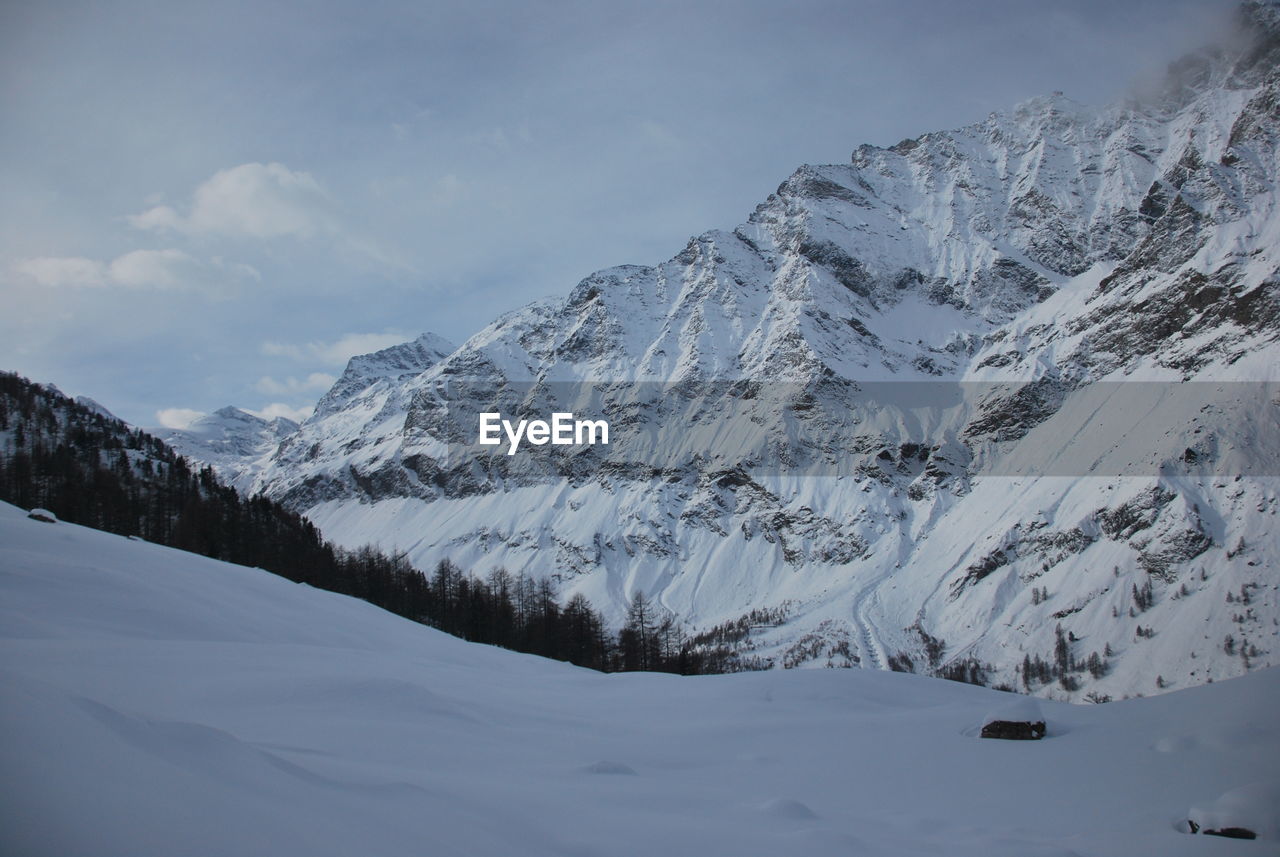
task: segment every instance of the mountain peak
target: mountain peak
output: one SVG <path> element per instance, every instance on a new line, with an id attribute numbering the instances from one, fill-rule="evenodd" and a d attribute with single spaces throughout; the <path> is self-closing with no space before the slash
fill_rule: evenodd
<path id="1" fill-rule="evenodd" d="M 216 417 L 221 421 L 234 421 L 258 424 L 259 423 L 265 425 L 267 421 L 235 406 L 226 406 L 213 412 L 209 417 Z M 213 422 L 207 417 L 203 418 L 203 420 Z M 200 423 L 202 420 L 197 420 L 193 425 Z"/>
<path id="2" fill-rule="evenodd" d="M 1087 116 L 1092 114 L 1094 109 L 1065 95 L 1063 91 L 1058 90 L 1046 95 L 1034 96 L 1018 103 L 1012 111 L 1014 116 L 1055 115 Z"/>
<path id="3" fill-rule="evenodd" d="M 413 340 L 367 354 L 352 356 L 343 373 L 317 404 L 313 419 L 332 413 L 342 407 L 349 399 L 368 387 L 370 383 L 380 378 L 390 378 L 421 373 L 455 350 L 455 345 L 437 334 L 425 332 Z"/>

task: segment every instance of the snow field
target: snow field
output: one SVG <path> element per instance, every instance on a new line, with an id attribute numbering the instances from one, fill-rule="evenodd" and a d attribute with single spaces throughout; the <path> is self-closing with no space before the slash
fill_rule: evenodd
<path id="1" fill-rule="evenodd" d="M 1164 696 L 1098 706 L 1040 702 L 1051 736 L 1042 742 L 985 742 L 974 737 L 984 715 L 1011 698 L 982 688 L 878 671 L 808 670 L 691 678 L 646 674 L 606 675 L 459 641 L 356 601 L 287 582 L 272 575 L 65 524 L 42 524 L 5 505 L 0 508 L 0 762 L 6 799 L 0 803 L 0 852 L 27 854 L 591 855 L 670 854 L 1096 855 L 1241 853 L 1243 843 L 1178 832 L 1192 806 L 1209 807 L 1230 790 L 1278 778 L 1280 674 L 1273 670 Z M 1275 841 L 1259 841 L 1248 853 L 1275 853 Z"/>

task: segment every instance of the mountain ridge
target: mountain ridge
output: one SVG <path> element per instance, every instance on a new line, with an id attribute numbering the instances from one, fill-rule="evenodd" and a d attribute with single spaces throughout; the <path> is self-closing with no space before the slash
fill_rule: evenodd
<path id="1" fill-rule="evenodd" d="M 421 566 L 449 556 L 479 574 L 498 566 L 552 577 L 564 596 L 581 593 L 618 621 L 637 592 L 698 630 L 767 609 L 786 613 L 784 625 L 759 629 L 752 644 L 775 663 L 951 669 L 1040 693 L 1128 695 L 1235 674 L 1248 666 L 1224 637 L 1247 637 L 1255 663 L 1271 663 L 1277 598 L 1256 570 L 1277 562 L 1265 534 L 1278 503 L 1270 462 L 1275 462 L 1275 341 L 1280 332 L 1280 217 L 1276 217 L 1278 42 L 1274 4 L 1244 4 L 1252 41 L 1200 52 L 1174 63 L 1159 96 L 1093 109 L 1052 94 L 956 130 L 854 151 L 850 164 L 800 167 L 737 228 L 702 233 L 665 264 L 609 268 L 586 277 L 565 297 L 508 313 L 418 373 L 378 387 L 362 405 L 327 409 L 282 443 L 252 486 L 304 512 L 335 540 L 402 548 Z M 542 465 L 486 457 L 465 443 L 475 412 L 500 405 L 535 413 L 568 400 L 607 410 L 633 438 L 652 430 L 652 444 Z M 1056 471 L 1040 450 L 1067 449 L 1094 413 L 1119 422 L 1142 448 L 1111 464 L 1097 449 Z M 892 384 L 955 383 L 954 403 L 891 401 Z M 1098 400 L 1098 382 L 1206 385 L 1155 387 L 1151 401 L 1131 402 L 1133 386 Z M 748 455 L 721 458 L 721 427 L 751 427 Z M 787 471 L 793 452 L 797 461 L 842 464 L 815 481 Z M 1220 605 L 1250 591 L 1252 611 L 1224 613 Z M 998 480 L 985 474 L 986 462 L 1003 458 L 1013 468 Z M 1025 669 L 1036 658 L 1055 663 L 1052 681 Z M 698 398 L 705 383 L 727 384 L 727 395 Z M 1112 650 L 1107 671 L 1077 667 Z M 1227 381 L 1226 399 L 1196 398 Z"/>

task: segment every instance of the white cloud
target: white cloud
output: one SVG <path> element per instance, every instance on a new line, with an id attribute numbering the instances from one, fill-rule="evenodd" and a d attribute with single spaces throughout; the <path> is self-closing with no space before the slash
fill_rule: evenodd
<path id="1" fill-rule="evenodd" d="M 313 342 L 302 345 L 273 342 L 265 342 L 260 349 L 265 355 L 286 357 L 303 362 L 314 361 L 336 366 L 343 365 L 353 356 L 366 354 L 409 341 L 413 338 L 397 332 L 388 331 L 383 333 L 347 333 L 334 342 Z"/>
<path id="2" fill-rule="evenodd" d="M 274 402 L 266 405 L 260 410 L 245 409 L 250 413 L 263 419 L 270 420 L 280 416 L 299 423 L 309 417 L 314 410 L 313 406 L 305 406 L 296 408 L 281 402 Z"/>
<path id="3" fill-rule="evenodd" d="M 254 386 L 261 392 L 274 395 L 296 394 L 317 391 L 327 391 L 337 380 L 335 376 L 326 373 L 316 372 L 310 374 L 304 379 L 299 379 L 292 376 L 280 381 L 268 376 L 263 376 Z"/>
<path id="4" fill-rule="evenodd" d="M 245 238 L 268 239 L 290 236 L 304 238 L 335 231 L 330 197 L 309 173 L 292 170 L 280 163 L 263 164 L 254 162 L 219 171 L 196 188 L 188 216 L 184 216 L 168 205 L 158 205 L 127 219 L 135 228 L 154 231 L 174 231 L 195 235 L 216 235 Z"/>
<path id="5" fill-rule="evenodd" d="M 173 429 L 186 429 L 194 422 L 200 418 L 206 416 L 205 412 L 184 408 L 171 408 L 158 410 L 155 415 L 161 426 Z"/>
<path id="6" fill-rule="evenodd" d="M 51 288 L 74 287 L 110 287 L 163 289 L 178 288 L 201 288 L 227 284 L 231 281 L 261 280 L 261 275 L 249 265 L 224 262 L 220 257 L 204 262 L 178 249 L 147 250 L 141 249 L 125 253 L 108 262 L 80 257 L 37 257 L 19 261 L 14 269 L 20 276 L 38 285 Z"/>
<path id="7" fill-rule="evenodd" d="M 39 285 L 49 287 L 82 286 L 94 287 L 107 285 L 107 266 L 101 261 L 78 257 L 37 257 L 19 261 L 15 267 L 19 275 Z"/>
<path id="8" fill-rule="evenodd" d="M 208 275 L 204 265 L 183 251 L 172 249 L 160 250 L 137 250 L 121 255 L 108 265 L 108 276 L 113 283 L 129 287 L 175 288 L 202 280 Z"/>
<path id="9" fill-rule="evenodd" d="M 127 217 L 130 224 L 136 228 L 147 230 L 162 231 L 166 229 L 180 231 L 183 225 L 182 219 L 173 208 L 166 205 L 158 205 L 140 214 Z"/>

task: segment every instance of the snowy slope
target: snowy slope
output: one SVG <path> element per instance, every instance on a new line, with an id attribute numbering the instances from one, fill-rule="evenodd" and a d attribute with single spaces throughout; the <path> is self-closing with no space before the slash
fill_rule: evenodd
<path id="1" fill-rule="evenodd" d="M 65 524 L 42 524 L 0 505 L 0 769 L 6 797 L 0 804 L 0 851 L 17 854 L 246 855 L 618 855 L 645 854 L 1086 855 L 1275 853 L 1276 841 L 1241 842 L 1182 833 L 1187 816 L 1247 822 L 1274 836 L 1276 809 L 1250 805 L 1280 778 L 1279 673 L 1275 670 L 1155 698 L 1087 707 L 1041 702 L 1049 737 L 1038 743 L 981 741 L 977 728 L 1010 698 L 995 691 L 908 675 L 862 671 L 790 671 L 693 678 L 646 674 L 604 675 L 459 641 L 357 602 L 244 568 Z"/>
<path id="2" fill-rule="evenodd" d="M 701 234 L 665 264 L 614 268 L 588 276 L 568 296 L 507 313 L 422 373 L 403 377 L 378 397 L 327 409 L 275 455 L 254 486 L 290 504 L 340 543 L 402 549 L 422 568 L 447 556 L 481 576 L 497 566 L 556 579 L 563 597 L 582 592 L 616 621 L 639 591 L 698 631 L 763 608 L 786 614 L 784 626 L 757 632 L 757 653 L 781 665 L 886 666 L 907 657 L 918 670 L 978 668 L 986 680 L 1043 694 L 1124 696 L 1195 684 L 1277 662 L 1276 512 L 1280 505 L 1280 270 L 1279 166 L 1280 19 L 1273 4 L 1245 4 L 1241 41 L 1175 62 L 1161 92 L 1094 109 L 1055 93 L 962 128 L 854 152 L 850 164 L 801 167 L 735 229 Z M 564 406 L 614 419 L 613 447 L 560 458 L 494 455 L 474 445 L 477 413 L 491 409 L 536 418 Z M 1027 682 L 1024 659 L 1056 659 L 1060 625 L 1070 644 L 1062 663 L 1075 680 Z M 1095 653 L 1108 663 L 1090 673 L 1077 670 Z"/>

